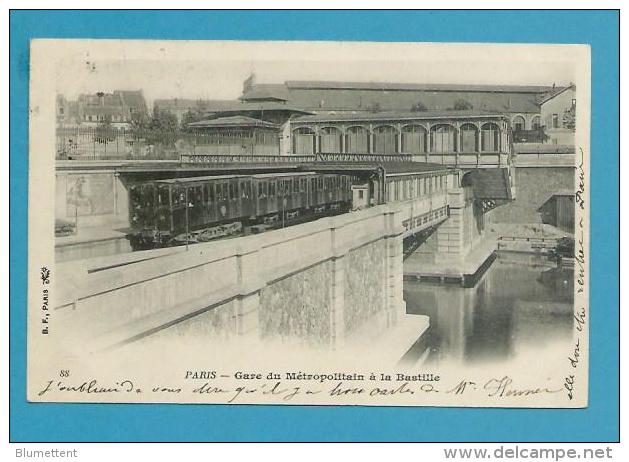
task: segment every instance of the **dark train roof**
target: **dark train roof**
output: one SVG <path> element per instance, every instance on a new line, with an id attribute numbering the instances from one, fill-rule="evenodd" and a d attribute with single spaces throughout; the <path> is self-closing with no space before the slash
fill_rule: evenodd
<path id="1" fill-rule="evenodd" d="M 273 173 L 249 174 L 214 175 L 197 176 L 193 177 L 173 178 L 161 179 L 153 180 L 154 183 L 165 184 L 172 184 L 189 183 L 212 180 L 221 180 L 241 178 L 255 178 L 259 179 L 270 178 L 281 178 L 299 176 L 310 176 L 315 175 L 318 173 L 308 170 L 306 171 L 300 171 L 278 172 Z"/>
<path id="2" fill-rule="evenodd" d="M 391 174 L 432 172 L 454 170 L 457 168 L 445 165 L 433 163 L 409 162 L 391 162 L 381 164 L 385 170 L 385 172 Z"/>
<path id="3" fill-rule="evenodd" d="M 244 177 L 249 175 L 212 175 L 210 176 L 202 176 L 192 177 L 178 178 L 174 178 L 155 180 L 153 181 L 156 183 L 174 184 L 183 183 L 202 181 L 213 179 L 230 179 Z"/>
<path id="4" fill-rule="evenodd" d="M 273 173 L 255 174 L 250 176 L 256 178 L 260 178 L 265 179 L 263 178 L 284 177 L 302 176 L 311 175 L 316 175 L 316 172 L 310 171 L 299 171 L 297 172 L 281 172 Z"/>
<path id="5" fill-rule="evenodd" d="M 354 162 L 331 161 L 327 162 L 320 162 L 308 164 L 307 168 L 319 172 L 349 173 L 356 172 L 375 171 L 383 168 L 386 174 L 404 174 L 438 172 L 442 172 L 456 170 L 456 168 L 439 164 L 407 161 L 393 162 L 380 162 L 376 161 Z"/>
<path id="6" fill-rule="evenodd" d="M 270 177 L 278 177 L 294 175 L 304 175 L 316 173 L 345 174 L 372 172 L 383 169 L 386 174 L 390 175 L 419 173 L 442 172 L 456 170 L 456 168 L 439 164 L 407 161 L 395 162 L 379 162 L 375 161 L 357 162 L 340 162 L 320 162 L 289 166 L 282 164 L 267 164 L 262 166 L 244 165 L 222 165 L 221 174 L 211 175 L 192 176 L 147 180 L 160 184 L 172 184 L 197 182 L 210 180 L 229 179 L 264 175 Z M 229 171 L 236 167 L 241 167 L 242 171 Z M 269 173 L 269 169 L 281 170 Z"/>
<path id="7" fill-rule="evenodd" d="M 346 168 L 350 170 L 355 167 L 370 168 L 382 167 L 388 172 L 394 173 L 411 172 L 420 172 L 444 170 L 451 170 L 456 168 L 449 166 L 440 164 L 408 161 L 392 162 L 379 162 L 375 161 L 355 162 L 331 161 L 307 164 L 312 168 L 328 167 L 338 169 Z"/>

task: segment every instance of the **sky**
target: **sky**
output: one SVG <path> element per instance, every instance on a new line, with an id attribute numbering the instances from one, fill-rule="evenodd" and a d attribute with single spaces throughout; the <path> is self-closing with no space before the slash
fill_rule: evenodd
<path id="1" fill-rule="evenodd" d="M 364 82 L 441 83 L 536 85 L 564 85 L 575 81 L 575 69 L 569 53 L 561 54 L 531 53 L 530 49 L 523 53 L 489 49 L 471 52 L 461 47 L 452 53 L 453 45 L 444 52 L 436 52 L 430 48 L 426 52 L 421 48 L 400 51 L 382 44 L 374 47 L 335 47 L 328 45 L 311 49 L 301 49 L 276 43 L 269 49 L 257 44 L 240 42 L 241 47 L 235 47 L 232 54 L 224 45 L 217 51 L 216 46 L 208 45 L 206 54 L 199 44 L 192 50 L 169 46 L 168 50 L 160 54 L 153 53 L 125 52 L 127 47 L 99 55 L 97 48 L 91 47 L 91 52 L 73 53 L 58 60 L 56 68 L 56 90 L 69 99 L 75 99 L 81 93 L 110 92 L 114 90 L 142 90 L 149 104 L 158 98 L 235 99 L 242 94 L 243 81 L 254 71 L 257 83 L 282 83 L 287 80 L 334 80 Z"/>

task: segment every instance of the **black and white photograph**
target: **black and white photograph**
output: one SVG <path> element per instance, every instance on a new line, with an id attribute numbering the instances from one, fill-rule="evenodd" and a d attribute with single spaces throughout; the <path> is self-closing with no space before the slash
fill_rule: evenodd
<path id="1" fill-rule="evenodd" d="M 30 60 L 28 400 L 48 402 L 359 405 L 571 408 L 588 405 L 588 328 L 590 49 L 585 45 L 327 42 L 92 40 L 40 40 L 32 40 Z"/>

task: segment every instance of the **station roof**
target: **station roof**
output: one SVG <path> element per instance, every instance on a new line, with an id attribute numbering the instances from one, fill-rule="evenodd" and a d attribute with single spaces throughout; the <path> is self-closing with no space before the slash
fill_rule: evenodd
<path id="1" fill-rule="evenodd" d="M 312 114 L 312 112 L 296 106 L 282 102 L 274 101 L 235 101 L 231 104 L 220 107 L 215 110 L 211 107 L 208 108 L 208 112 L 225 113 L 248 112 L 260 112 L 264 111 L 271 112 L 275 112 L 284 111 L 301 114 Z"/>
<path id="2" fill-rule="evenodd" d="M 285 100 L 279 98 L 269 97 L 267 98 L 253 99 L 249 101 L 239 100 L 214 100 L 172 99 L 160 99 L 154 101 L 154 107 L 165 110 L 197 110 L 209 114 L 223 114 L 264 111 L 273 112 L 285 111 L 297 114 L 312 114 L 312 112 L 291 104 L 286 104 Z"/>
<path id="3" fill-rule="evenodd" d="M 196 122 L 189 123 L 187 126 L 191 128 L 264 128 L 276 130 L 279 126 L 273 123 L 245 116 L 234 116 L 222 117 L 214 119 L 208 119 Z"/>
<path id="4" fill-rule="evenodd" d="M 326 111 L 358 111 L 367 112 L 370 107 L 377 104 L 384 110 L 410 110 L 414 104 L 421 103 L 430 110 L 442 110 L 454 106 L 456 101 L 462 99 L 467 101 L 475 108 L 508 113 L 540 113 L 539 101 L 558 89 L 551 86 L 460 84 L 441 84 L 427 83 L 423 84 L 378 82 L 303 81 L 288 81 L 283 84 L 254 84 L 239 98 L 244 101 L 266 100 L 273 101 L 280 100 L 299 108 L 315 112 Z"/>
<path id="5" fill-rule="evenodd" d="M 285 82 L 285 86 L 290 89 L 294 88 L 313 89 L 351 89 L 358 90 L 362 89 L 375 90 L 410 91 L 416 90 L 425 91 L 459 91 L 482 92 L 507 92 L 530 93 L 541 93 L 553 88 L 549 86 L 513 85 L 471 84 L 408 83 L 380 82 L 326 81 L 289 80 Z"/>
<path id="6" fill-rule="evenodd" d="M 291 120 L 295 123 L 304 122 L 328 122 L 343 121 L 347 122 L 364 121 L 393 120 L 421 120 L 442 119 L 465 118 L 482 118 L 493 117 L 498 118 L 506 116 L 495 111 L 477 110 L 445 110 L 437 111 L 433 110 L 431 111 L 412 112 L 410 111 L 388 111 L 368 113 L 364 112 L 356 112 L 350 113 L 346 112 L 334 114 L 321 114 L 302 116 Z"/>

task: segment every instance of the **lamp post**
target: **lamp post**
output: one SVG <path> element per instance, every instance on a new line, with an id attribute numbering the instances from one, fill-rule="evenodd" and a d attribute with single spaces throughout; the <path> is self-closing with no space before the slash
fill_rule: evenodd
<path id="1" fill-rule="evenodd" d="M 185 211 L 186 233 L 186 251 L 190 250 L 189 249 L 189 209 L 188 188 L 185 188 Z"/>
<path id="2" fill-rule="evenodd" d="M 180 193 L 180 200 L 185 202 L 185 235 L 186 233 L 185 241 L 186 251 L 190 250 L 189 249 L 189 208 L 193 206 L 189 202 L 188 194 L 188 190 L 189 189 L 185 188 L 185 193 Z M 181 183 L 177 180 L 177 184 L 180 188 Z"/>
<path id="3" fill-rule="evenodd" d="M 285 224 L 285 210 L 287 203 L 287 198 L 284 196 L 282 200 L 282 228 L 284 228 Z"/>

